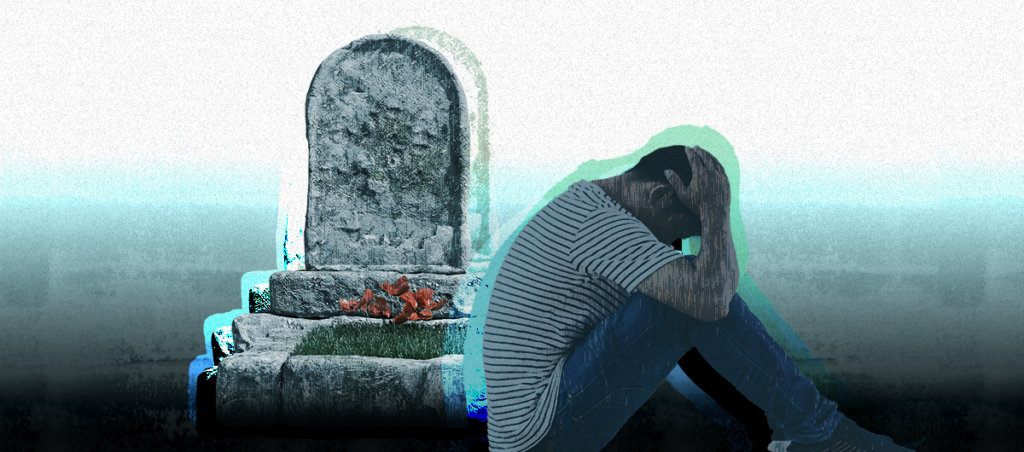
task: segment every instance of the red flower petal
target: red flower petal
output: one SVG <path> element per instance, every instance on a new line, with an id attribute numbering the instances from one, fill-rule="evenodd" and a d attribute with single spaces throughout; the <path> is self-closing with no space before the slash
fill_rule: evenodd
<path id="1" fill-rule="evenodd" d="M 364 293 L 359 302 L 357 309 L 363 309 L 367 307 L 374 298 L 374 294 L 371 289 L 367 288 Z"/>
<path id="2" fill-rule="evenodd" d="M 415 294 L 417 301 L 417 307 L 422 309 L 427 307 L 432 298 L 434 293 L 433 289 L 427 288 L 420 288 Z"/>
<path id="3" fill-rule="evenodd" d="M 407 299 L 403 307 L 403 311 L 401 311 L 407 315 L 409 315 L 415 312 L 417 308 L 415 303 L 411 302 Z"/>
<path id="4" fill-rule="evenodd" d="M 390 307 L 385 299 L 380 297 L 377 297 L 372 305 L 370 305 L 367 311 L 371 316 L 376 317 L 388 318 L 391 316 L 391 312 Z"/>
<path id="5" fill-rule="evenodd" d="M 411 304 L 414 308 L 417 304 L 417 302 L 414 293 L 409 292 L 411 293 L 406 293 L 402 294 L 399 298 L 407 305 Z"/>
<path id="6" fill-rule="evenodd" d="M 425 295 L 430 289 L 420 289 L 413 293 L 413 298 L 415 301 L 417 307 L 426 307 L 426 303 L 428 299 Z"/>
<path id="7" fill-rule="evenodd" d="M 409 316 L 415 312 L 416 308 L 415 304 L 412 298 L 412 293 L 407 293 L 400 297 L 405 302 L 402 310 L 399 315 L 404 319 L 401 321 L 409 320 Z"/>
<path id="8" fill-rule="evenodd" d="M 447 299 L 442 299 L 438 302 L 433 302 L 428 303 L 427 308 L 427 309 L 434 310 L 440 309 L 447 301 Z"/>
<path id="9" fill-rule="evenodd" d="M 340 309 L 346 312 L 351 312 L 359 309 L 359 300 L 350 300 L 342 298 L 343 299 L 339 299 Z"/>
<path id="10" fill-rule="evenodd" d="M 422 319 L 431 319 L 432 317 L 432 313 L 428 310 L 424 309 L 417 313 L 418 317 Z"/>
<path id="11" fill-rule="evenodd" d="M 399 296 L 409 291 L 409 284 L 407 280 L 406 276 L 402 275 L 393 285 L 386 282 L 379 286 L 384 289 L 388 294 L 395 296 Z"/>

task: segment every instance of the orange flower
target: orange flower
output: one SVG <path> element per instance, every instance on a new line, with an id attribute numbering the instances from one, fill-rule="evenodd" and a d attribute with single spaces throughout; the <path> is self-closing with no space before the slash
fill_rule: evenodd
<path id="1" fill-rule="evenodd" d="M 387 281 L 379 286 L 384 289 L 388 294 L 395 296 L 399 296 L 409 291 L 409 284 L 407 280 L 406 276 L 403 275 L 396 281 L 394 285 L 390 284 Z"/>
<path id="2" fill-rule="evenodd" d="M 441 308 L 447 300 L 443 299 L 439 302 L 435 302 L 432 300 L 434 293 L 433 289 L 426 288 L 421 288 L 413 294 L 417 308 L 422 309 L 436 310 Z"/>
<path id="3" fill-rule="evenodd" d="M 415 294 L 417 303 L 417 307 L 421 309 L 426 309 L 428 305 L 431 301 L 433 296 L 434 290 L 427 288 L 420 288 Z"/>
<path id="4" fill-rule="evenodd" d="M 402 275 L 394 284 L 388 282 L 378 285 L 390 295 L 399 297 L 404 303 L 402 311 L 392 319 L 395 324 L 399 324 L 413 320 L 426 320 L 433 318 L 433 310 L 440 309 L 447 302 L 446 298 L 436 302 L 433 300 L 434 290 L 429 288 L 422 288 L 414 292 L 410 292 L 410 287 L 406 276 Z M 358 300 L 339 299 L 340 308 L 344 311 L 349 312 L 364 308 L 369 316 L 381 318 L 390 318 L 392 314 L 390 306 L 385 298 L 374 296 L 372 289 L 366 289 L 362 297 Z"/>
<path id="5" fill-rule="evenodd" d="M 405 302 L 402 312 L 397 315 L 393 320 L 395 324 L 401 324 L 408 320 L 416 320 L 419 318 L 416 314 L 414 301 L 409 297 L 404 296 L 412 294 L 405 294 L 401 297 Z"/>
<path id="6" fill-rule="evenodd" d="M 359 300 L 349 300 L 343 298 L 339 300 L 340 307 L 343 311 L 350 312 L 360 309 L 364 309 L 374 298 L 374 295 L 371 289 L 367 289 Z"/>
<path id="7" fill-rule="evenodd" d="M 376 297 L 375 302 L 367 308 L 367 312 L 374 317 L 387 318 L 391 318 L 391 311 L 386 299 L 380 297 Z"/>
<path id="8" fill-rule="evenodd" d="M 424 320 L 432 318 L 432 310 L 441 308 L 447 300 L 443 299 L 439 302 L 432 301 L 434 290 L 427 288 L 422 288 L 414 292 L 409 292 L 402 294 L 400 298 L 405 302 L 402 312 L 394 318 L 395 324 L 400 324 L 410 320 Z"/>
<path id="9" fill-rule="evenodd" d="M 400 299 L 405 302 L 406 307 L 404 310 L 414 310 L 418 307 L 418 303 L 415 292 L 411 292 L 400 295 Z"/>

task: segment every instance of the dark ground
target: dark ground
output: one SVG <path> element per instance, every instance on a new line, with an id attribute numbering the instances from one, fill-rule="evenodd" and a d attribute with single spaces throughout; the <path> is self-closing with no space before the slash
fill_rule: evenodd
<path id="1" fill-rule="evenodd" d="M 421 430 L 399 431 L 395 429 L 339 429 L 331 431 L 269 430 L 200 434 L 187 415 L 185 378 L 157 378 L 187 369 L 188 361 L 139 364 L 121 371 L 135 372 L 138 378 L 102 379 L 84 378 L 74 385 L 60 388 L 29 384 L 7 384 L 0 395 L 0 450 L 250 450 L 327 449 L 361 451 L 390 450 L 482 450 L 481 431 L 432 432 Z M 1019 450 L 1024 442 L 1024 392 L 1005 388 L 916 386 L 883 387 L 847 380 L 846 396 L 839 399 L 841 410 L 864 427 L 893 437 L 902 444 L 924 439 L 918 451 L 988 451 Z M 664 450 L 731 450 L 729 432 L 708 419 L 665 382 L 621 430 L 606 451 Z"/>

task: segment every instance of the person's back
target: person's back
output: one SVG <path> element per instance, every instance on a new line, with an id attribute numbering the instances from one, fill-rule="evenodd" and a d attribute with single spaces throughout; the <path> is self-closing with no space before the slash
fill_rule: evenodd
<path id="1" fill-rule="evenodd" d="M 562 366 L 571 347 L 585 336 L 595 324 L 615 311 L 628 297 L 628 292 L 651 271 L 682 255 L 656 238 L 596 185 L 588 181 L 579 181 L 539 211 L 522 229 L 504 260 L 494 284 L 484 332 L 483 354 L 488 396 L 488 436 L 492 450 L 529 448 L 545 434 L 553 416 Z M 600 250 L 588 249 L 594 241 L 579 243 L 580 236 L 604 236 L 617 247 Z M 597 277 L 583 269 L 584 265 L 597 266 L 612 278 Z M 588 257 L 606 255 L 607 259 L 600 262 Z"/>

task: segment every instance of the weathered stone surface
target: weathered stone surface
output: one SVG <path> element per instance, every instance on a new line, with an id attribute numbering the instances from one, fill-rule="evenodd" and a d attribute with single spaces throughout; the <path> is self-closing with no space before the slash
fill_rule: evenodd
<path id="1" fill-rule="evenodd" d="M 353 272 L 341 271 L 286 271 L 272 274 L 270 280 L 271 304 L 265 312 L 281 315 L 308 318 L 320 318 L 342 315 L 364 315 L 361 311 L 347 312 L 340 310 L 339 298 L 358 299 L 367 288 L 388 300 L 393 314 L 400 312 L 404 304 L 399 298 L 388 295 L 378 285 L 385 282 L 393 283 L 404 274 L 396 272 L 372 271 Z M 478 280 L 481 275 L 473 274 L 450 275 L 436 274 L 406 274 L 412 290 L 427 287 L 435 290 L 434 300 L 445 299 L 449 300 L 442 308 L 433 312 L 434 318 L 455 318 L 468 316 L 468 310 L 458 309 L 472 303 L 479 285 L 461 283 Z M 457 294 L 461 299 L 455 300 Z M 476 278 L 469 281 L 465 278 Z"/>
<path id="2" fill-rule="evenodd" d="M 349 356 L 293 356 L 285 363 L 282 378 L 282 422 L 288 425 L 301 426 L 371 426 L 390 425 L 413 426 L 450 426 L 449 418 L 465 420 L 465 407 L 464 388 L 458 387 L 445 388 L 444 368 L 461 368 L 461 355 L 447 355 L 443 357 L 427 360 L 418 360 Z"/>
<path id="3" fill-rule="evenodd" d="M 309 184 L 305 238 L 305 265 L 308 270 L 354 270 L 362 268 L 410 272 L 461 273 L 468 266 L 469 240 L 467 221 L 469 145 L 465 96 L 448 62 L 438 53 L 415 40 L 389 35 L 366 36 L 332 53 L 317 69 L 307 95 L 307 138 L 309 146 Z"/>
<path id="4" fill-rule="evenodd" d="M 236 352 L 240 353 L 255 349 L 291 352 L 294 348 L 310 330 L 323 325 L 333 325 L 336 319 L 324 319 L 320 320 L 296 318 L 280 316 L 267 313 L 256 313 L 237 316 L 232 323 L 232 329 L 235 340 Z"/>
<path id="5" fill-rule="evenodd" d="M 233 322 L 232 327 L 237 353 L 249 351 L 282 351 L 291 352 L 310 330 L 323 326 L 328 327 L 348 323 L 362 323 L 374 326 L 387 327 L 378 319 L 350 316 L 340 316 L 321 320 L 294 318 L 263 313 L 239 315 Z M 458 319 L 438 319 L 423 321 L 412 321 L 407 324 L 417 328 L 432 329 L 444 329 L 445 339 L 444 354 L 461 354 L 468 329 L 468 317 Z"/>
<path id="6" fill-rule="evenodd" d="M 216 383 L 216 417 L 221 424 L 229 426 L 254 426 L 279 424 L 281 420 L 281 370 L 290 353 L 286 351 L 252 350 L 242 353 L 237 353 L 225 358 L 218 367 Z"/>
<path id="7" fill-rule="evenodd" d="M 234 353 L 235 349 L 233 337 L 233 332 L 232 327 L 220 327 L 211 334 L 211 341 L 213 361 L 215 366 L 219 364 L 222 359 Z"/>

